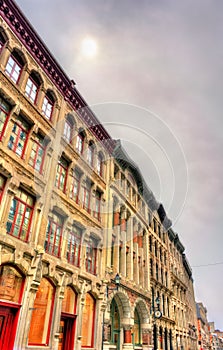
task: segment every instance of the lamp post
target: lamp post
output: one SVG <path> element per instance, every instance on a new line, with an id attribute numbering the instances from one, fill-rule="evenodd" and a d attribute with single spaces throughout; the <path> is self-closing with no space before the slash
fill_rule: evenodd
<path id="1" fill-rule="evenodd" d="M 106 289 L 106 301 L 107 303 L 109 291 L 119 290 L 118 289 L 120 285 L 121 279 L 121 278 L 118 273 L 117 273 L 114 279 L 114 281 L 115 287 L 109 287 L 107 284 Z M 101 350 L 105 349 L 104 348 L 104 323 L 105 313 L 106 307 L 103 312 L 102 329 L 102 339 Z"/>
<path id="2" fill-rule="evenodd" d="M 108 295 L 109 291 L 118 290 L 119 284 L 120 286 L 121 278 L 118 273 L 117 273 L 114 279 L 115 285 L 115 287 L 109 287 L 107 284 L 106 291 L 106 296 L 108 300 Z"/>

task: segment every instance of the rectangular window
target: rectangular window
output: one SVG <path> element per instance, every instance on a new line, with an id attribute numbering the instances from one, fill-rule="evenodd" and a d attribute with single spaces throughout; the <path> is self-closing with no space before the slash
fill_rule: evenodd
<path id="1" fill-rule="evenodd" d="M 1 202 L 1 201 L 5 185 L 6 181 L 5 177 L 3 177 L 0 173 L 0 204 Z"/>
<path id="2" fill-rule="evenodd" d="M 19 190 L 17 194 L 12 200 L 10 209 L 8 219 L 6 226 L 7 230 L 7 233 L 24 241 L 27 241 L 28 239 L 33 212 L 34 206 L 34 198 L 30 195 L 21 189 L 22 190 Z"/>
<path id="3" fill-rule="evenodd" d="M 88 182 L 87 181 L 84 187 L 83 186 L 82 198 L 83 208 L 89 212 L 90 212 L 90 198 L 91 188 L 91 184 Z"/>
<path id="4" fill-rule="evenodd" d="M 93 238 L 91 237 L 86 245 L 86 271 L 93 274 L 96 274 L 96 270 L 97 254 L 97 241 Z"/>
<path id="5" fill-rule="evenodd" d="M 61 217 L 57 214 L 53 212 L 52 217 L 51 216 L 48 220 L 45 243 L 44 247 L 46 251 L 47 252 L 55 256 L 59 257 L 60 255 L 61 244 L 62 234 L 63 221 Z"/>
<path id="6" fill-rule="evenodd" d="M 81 242 L 81 238 L 82 230 L 78 227 L 77 226 L 73 226 L 72 231 L 69 232 L 67 250 L 67 259 L 69 263 L 79 267 L 80 263 L 80 258 Z"/>
<path id="7" fill-rule="evenodd" d="M 0 99 L 0 141 L 3 135 L 8 121 L 10 109 L 9 105 L 1 98 Z"/>
<path id="8" fill-rule="evenodd" d="M 38 90 L 38 86 L 36 82 L 30 77 L 29 76 L 26 86 L 25 91 L 25 95 L 34 103 L 35 103 L 37 95 Z"/>
<path id="9" fill-rule="evenodd" d="M 79 203 L 79 199 L 80 185 L 80 180 L 81 176 L 79 172 L 78 171 L 74 171 L 73 176 L 71 188 L 70 194 L 70 198 L 71 198 L 77 203 Z"/>
<path id="10" fill-rule="evenodd" d="M 17 84 L 18 83 L 22 68 L 22 66 L 16 59 L 13 55 L 11 55 L 8 60 L 5 71 L 6 73 L 15 84 Z"/>
<path id="11" fill-rule="evenodd" d="M 43 113 L 48 120 L 50 120 L 52 115 L 53 107 L 53 102 L 51 101 L 50 100 L 47 96 L 45 96 L 43 101 L 42 110 Z"/>
<path id="12" fill-rule="evenodd" d="M 95 204 L 94 217 L 98 219 L 100 222 L 100 217 L 101 201 L 101 193 L 98 191 L 96 191 L 95 198 Z"/>
<path id="13" fill-rule="evenodd" d="M 28 123 L 27 123 L 20 115 L 14 123 L 8 144 L 8 148 L 15 152 L 18 156 L 22 158 L 24 154 L 28 138 L 28 134 L 30 127 Z"/>
<path id="14" fill-rule="evenodd" d="M 61 157 L 58 163 L 57 168 L 56 177 L 55 186 L 62 191 L 65 192 L 66 184 L 67 175 L 68 171 L 68 167 L 69 165 L 66 159 L 62 157 Z"/>
<path id="15" fill-rule="evenodd" d="M 42 173 L 44 158 L 45 156 L 46 142 L 44 142 L 44 137 L 39 134 L 37 135 L 36 135 L 33 141 L 32 148 L 30 156 L 29 163 L 34 169 L 40 173 Z"/>

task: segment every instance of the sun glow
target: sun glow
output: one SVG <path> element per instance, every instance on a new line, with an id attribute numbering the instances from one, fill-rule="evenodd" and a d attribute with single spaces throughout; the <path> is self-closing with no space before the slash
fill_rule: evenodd
<path id="1" fill-rule="evenodd" d="M 92 58 L 96 56 L 98 48 L 97 45 L 96 41 L 93 39 L 88 37 L 88 38 L 83 39 L 81 47 L 81 51 L 84 56 L 88 58 Z"/>

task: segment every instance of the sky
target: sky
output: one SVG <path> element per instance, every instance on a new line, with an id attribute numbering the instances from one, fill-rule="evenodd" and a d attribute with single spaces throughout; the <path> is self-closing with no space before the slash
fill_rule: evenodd
<path id="1" fill-rule="evenodd" d="M 223 2 L 215 0 L 139 0 L 106 0 L 37 0 L 18 0 L 17 3 L 68 76 L 76 82 L 77 88 L 114 139 L 121 139 L 126 150 L 139 166 L 148 185 L 155 195 L 158 201 L 162 202 L 173 224 L 173 230 L 178 233 L 193 271 L 196 301 L 201 302 L 207 307 L 209 321 L 214 321 L 216 328 L 223 329 L 223 244 L 222 225 L 223 191 L 223 165 L 222 156 L 223 144 L 222 119 L 223 101 Z M 83 43 L 86 38 L 92 38 L 96 55 L 89 55 L 83 52 Z"/>

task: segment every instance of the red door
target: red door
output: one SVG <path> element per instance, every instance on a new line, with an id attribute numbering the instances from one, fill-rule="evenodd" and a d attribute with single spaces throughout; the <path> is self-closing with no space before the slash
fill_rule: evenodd
<path id="1" fill-rule="evenodd" d="M 13 310 L 12 308 L 8 307 L 4 307 L 0 306 L 0 350 L 12 350 L 13 348 L 14 338 L 15 334 L 14 329 L 14 325 L 15 315 L 17 310 Z"/>
<path id="2" fill-rule="evenodd" d="M 74 317 L 70 317 L 62 316 L 60 322 L 60 328 L 59 343 L 58 350 L 73 350 L 73 345 L 74 331 L 75 319 Z"/>

